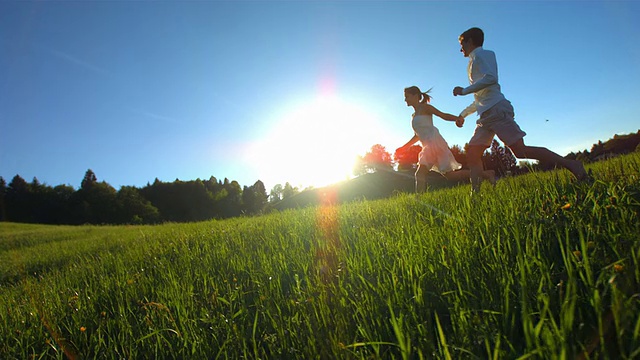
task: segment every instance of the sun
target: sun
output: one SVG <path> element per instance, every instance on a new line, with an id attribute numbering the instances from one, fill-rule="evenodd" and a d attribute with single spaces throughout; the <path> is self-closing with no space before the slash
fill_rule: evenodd
<path id="1" fill-rule="evenodd" d="M 272 185 L 289 183 L 302 189 L 309 187 L 320 187 L 348 179 L 352 176 L 353 165 L 359 155 L 363 155 L 384 136 L 377 116 L 365 105 L 352 101 L 343 100 L 336 96 L 320 96 L 295 105 L 278 116 L 273 126 L 264 137 L 251 148 L 252 163 L 263 183 Z"/>

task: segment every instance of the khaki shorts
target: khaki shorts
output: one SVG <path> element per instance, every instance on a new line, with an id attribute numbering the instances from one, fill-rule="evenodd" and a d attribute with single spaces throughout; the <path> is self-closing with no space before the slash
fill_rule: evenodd
<path id="1" fill-rule="evenodd" d="M 479 145 L 487 147 L 491 145 L 493 138 L 497 135 L 500 140 L 507 146 L 513 144 L 524 137 L 526 133 L 522 131 L 514 119 L 514 111 L 510 102 L 506 98 L 482 113 L 481 117 L 477 122 L 477 126 L 469 144 L 473 146 Z"/>

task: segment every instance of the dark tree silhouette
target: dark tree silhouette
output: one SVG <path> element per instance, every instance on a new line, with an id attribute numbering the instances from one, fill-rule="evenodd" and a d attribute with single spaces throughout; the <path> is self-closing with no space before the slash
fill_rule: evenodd
<path id="1" fill-rule="evenodd" d="M 31 199 L 29 185 L 23 178 L 18 175 L 15 175 L 7 187 L 5 201 L 6 207 L 11 210 L 7 212 L 7 220 L 13 222 L 33 222 L 33 218 L 30 210 L 31 208 Z"/>
<path id="2" fill-rule="evenodd" d="M 215 217 L 215 207 L 213 195 L 205 187 L 204 183 L 200 180 L 186 182 L 178 180 L 171 183 L 166 183 L 156 180 L 153 184 L 140 190 L 141 195 L 146 199 L 150 201 L 153 206 L 156 207 L 162 216 L 162 220 L 175 222 L 198 221 L 210 219 Z"/>
<path id="3" fill-rule="evenodd" d="M 97 183 L 97 178 L 94 172 L 90 169 L 88 169 L 85 174 L 83 179 L 81 182 L 81 189 L 86 189 L 90 188 L 93 184 Z"/>
<path id="4" fill-rule="evenodd" d="M 498 176 L 504 176 L 515 173 L 517 168 L 517 163 L 516 158 L 508 148 L 501 146 L 499 142 L 494 139 L 491 144 L 490 148 L 483 154 L 482 159 L 485 170 L 494 170 Z"/>
<path id="5" fill-rule="evenodd" d="M 503 151 L 501 159 L 501 163 L 504 168 L 504 174 L 515 174 L 517 171 L 517 159 L 509 147 L 503 147 Z"/>
<path id="6" fill-rule="evenodd" d="M 117 193 L 112 186 L 105 182 L 98 182 L 96 175 L 89 169 L 85 174 L 81 184 L 81 188 L 74 194 L 72 201 L 72 216 L 75 223 L 80 224 L 84 223 L 97 224 L 110 224 L 114 223 L 118 212 L 118 206 L 116 197 Z"/>
<path id="7" fill-rule="evenodd" d="M 516 168 L 517 163 L 516 158 L 511 151 L 511 150 L 500 145 L 498 141 L 494 139 L 488 152 L 483 155 L 483 162 L 486 170 L 494 170 L 498 176 L 503 176 L 514 173 Z"/>
<path id="8" fill-rule="evenodd" d="M 242 198 L 243 212 L 246 214 L 260 214 L 264 210 L 267 203 L 267 198 L 268 198 L 264 184 L 262 181 L 259 180 L 251 186 L 247 187 L 247 186 L 244 187 L 242 193 Z"/>
<path id="9" fill-rule="evenodd" d="M 52 224 L 72 224 L 73 220 L 71 216 L 71 202 L 76 191 L 72 186 L 66 185 L 57 185 L 52 189 L 53 205 L 51 210 L 50 219 Z"/>
<path id="10" fill-rule="evenodd" d="M 58 217 L 64 213 L 66 209 L 59 208 L 59 202 L 55 197 L 55 193 L 53 189 L 39 182 L 37 178 L 34 177 L 32 181 L 29 185 L 29 189 L 31 202 L 30 207 L 30 214 L 32 222 L 49 224 L 54 223 L 58 220 L 53 217 Z"/>
<path id="11" fill-rule="evenodd" d="M 225 179 L 222 183 L 212 176 L 209 180 L 181 181 L 177 179 L 171 183 L 164 183 L 157 179 L 142 189 L 130 186 L 123 186 L 118 192 L 106 182 L 99 182 L 95 173 L 89 168 L 82 179 L 81 186 L 76 192 L 72 186 L 60 185 L 53 188 L 41 183 L 35 177 L 30 184 L 17 174 L 9 185 L 0 176 L 0 212 L 0 221 L 65 224 L 148 224 L 166 221 L 186 222 L 238 216 L 243 213 L 258 214 L 265 210 L 267 195 L 263 182 L 257 181 L 244 195 L 239 183 Z M 243 205 L 243 197 L 249 199 L 250 208 Z"/>
<path id="12" fill-rule="evenodd" d="M 144 198 L 140 193 L 139 189 L 129 186 L 124 186 L 117 192 L 117 202 L 118 206 L 117 223 L 132 224 L 148 224 L 159 223 L 161 216 L 157 208 L 152 205 L 151 202 Z"/>
<path id="13" fill-rule="evenodd" d="M 221 200 L 222 217 L 226 218 L 238 216 L 242 213 L 241 212 L 242 190 L 240 184 L 236 181 L 230 181 L 225 177 L 223 185 L 223 190 L 221 190 L 227 194 Z"/>

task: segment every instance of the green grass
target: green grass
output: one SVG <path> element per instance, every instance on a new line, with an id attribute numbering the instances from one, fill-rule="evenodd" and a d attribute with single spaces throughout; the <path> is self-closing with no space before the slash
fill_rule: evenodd
<path id="1" fill-rule="evenodd" d="M 471 197 L 469 185 L 417 195 L 404 193 L 390 199 L 284 211 L 260 217 L 157 226 L 77 227 L 0 223 L 0 359 L 118 359 L 122 358 L 229 359 L 245 358 L 352 359 L 392 358 L 485 359 L 570 358 L 611 359 L 640 357 L 640 153 L 590 165 L 596 180 L 592 184 L 573 183 L 565 170 L 501 179 L 496 187 L 484 186 L 480 196 Z"/>

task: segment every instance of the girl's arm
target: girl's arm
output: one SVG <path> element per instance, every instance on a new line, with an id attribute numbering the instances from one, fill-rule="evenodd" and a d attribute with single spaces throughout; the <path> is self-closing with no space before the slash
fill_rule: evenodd
<path id="1" fill-rule="evenodd" d="M 396 148 L 396 152 L 401 151 L 410 146 L 416 143 L 419 139 L 420 138 L 416 135 L 414 135 L 406 144 L 401 147 L 397 149 Z"/>
<path id="2" fill-rule="evenodd" d="M 426 105 L 426 110 L 430 112 L 430 113 L 439 117 L 445 120 L 451 121 L 455 121 L 458 120 L 458 116 L 456 116 L 452 114 L 442 112 L 433 106 L 429 104 Z"/>
<path id="3" fill-rule="evenodd" d="M 433 114 L 445 120 L 452 121 L 456 122 L 457 127 L 461 127 L 464 123 L 464 117 L 462 116 L 456 116 L 452 114 L 442 112 L 433 106 L 429 104 L 428 103 L 426 109 Z"/>

